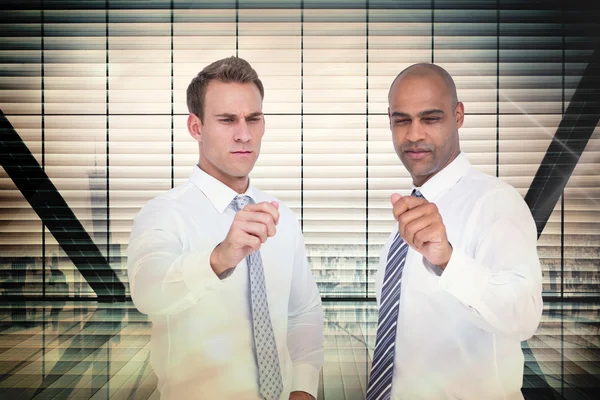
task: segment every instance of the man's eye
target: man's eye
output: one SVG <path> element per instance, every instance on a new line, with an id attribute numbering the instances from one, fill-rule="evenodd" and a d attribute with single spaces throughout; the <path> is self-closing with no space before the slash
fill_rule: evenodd
<path id="1" fill-rule="evenodd" d="M 228 123 L 233 122 L 233 119 L 229 118 L 225 118 L 218 120 L 221 122 Z"/>
<path id="2" fill-rule="evenodd" d="M 429 124 L 437 122 L 441 119 L 439 118 L 423 118 L 423 120 L 424 122 Z"/>
<path id="3" fill-rule="evenodd" d="M 403 125 L 410 122 L 411 121 L 406 119 L 403 119 L 399 120 L 395 120 L 394 123 L 396 125 Z"/>
<path id="4" fill-rule="evenodd" d="M 259 122 L 260 120 L 260 118 L 258 117 L 253 117 L 246 120 L 249 122 Z"/>

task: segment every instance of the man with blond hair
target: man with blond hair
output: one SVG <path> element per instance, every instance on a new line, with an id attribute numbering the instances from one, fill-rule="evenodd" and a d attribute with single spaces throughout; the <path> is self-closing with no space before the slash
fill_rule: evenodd
<path id="1" fill-rule="evenodd" d="M 163 399 L 259 399 L 278 400 L 315 398 L 323 359 L 323 318 L 320 296 L 306 258 L 303 237 L 294 213 L 278 200 L 254 187 L 248 177 L 259 155 L 265 124 L 262 108 L 264 88 L 254 69 L 243 58 L 231 57 L 209 64 L 192 81 L 187 89 L 188 131 L 199 145 L 199 163 L 194 166 L 189 180 L 152 200 L 137 214 L 132 229 L 128 253 L 128 269 L 132 298 L 138 310 L 148 315 L 153 323 L 151 361 L 159 380 L 158 386 Z"/>

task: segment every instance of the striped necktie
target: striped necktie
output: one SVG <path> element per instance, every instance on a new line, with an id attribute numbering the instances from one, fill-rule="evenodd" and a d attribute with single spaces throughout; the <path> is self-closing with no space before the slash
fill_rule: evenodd
<path id="1" fill-rule="evenodd" d="M 394 354 L 395 355 L 396 330 L 398 318 L 402 276 L 409 245 L 396 233 L 389 250 L 382 289 L 378 320 L 378 327 L 376 337 L 376 341 L 366 399 L 371 400 L 390 399 L 392 386 Z M 412 196 L 423 198 L 419 190 L 414 190 Z"/>
<path id="2" fill-rule="evenodd" d="M 259 391 L 265 400 L 274 400 L 279 399 L 283 390 L 283 385 L 277 349 L 271 320 L 268 305 L 267 293 L 265 283 L 263 265 L 260 251 L 255 251 L 246 257 L 249 273 L 253 332 L 259 375 Z M 232 202 L 233 209 L 237 212 L 253 201 L 249 196 L 237 196 Z"/>

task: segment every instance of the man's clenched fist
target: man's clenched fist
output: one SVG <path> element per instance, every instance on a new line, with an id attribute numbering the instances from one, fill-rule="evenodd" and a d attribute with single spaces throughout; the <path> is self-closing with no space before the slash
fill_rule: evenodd
<path id="1" fill-rule="evenodd" d="M 437 207 L 434 203 L 429 202 L 425 199 L 412 196 L 404 196 L 394 193 L 391 197 L 391 202 L 393 206 L 393 214 L 396 221 L 398 221 L 398 228 L 400 236 L 413 248 L 423 255 L 430 263 L 441 268 L 445 268 L 449 260 L 452 253 L 452 248 L 447 238 L 446 229 L 441 216 Z"/>
<path id="2" fill-rule="evenodd" d="M 272 202 L 263 202 L 255 204 L 249 204 L 236 213 L 234 220 L 226 237 L 213 251 L 210 257 L 210 263 L 214 272 L 218 275 L 231 268 L 236 266 L 240 261 L 253 252 L 260 249 L 261 245 L 266 242 L 267 238 L 275 235 L 279 218 L 278 203 L 274 201 Z"/>

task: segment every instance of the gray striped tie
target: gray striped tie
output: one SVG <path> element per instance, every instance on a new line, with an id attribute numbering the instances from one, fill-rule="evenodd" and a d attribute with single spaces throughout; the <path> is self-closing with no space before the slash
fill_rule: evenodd
<path id="1" fill-rule="evenodd" d="M 397 233 L 394 238 L 389 250 L 382 288 L 375 347 L 366 398 L 368 400 L 390 399 L 391 393 L 393 373 L 393 364 L 395 352 L 396 332 L 398 317 L 402 275 L 409 246 Z M 412 195 L 418 197 L 423 197 L 419 191 L 415 190 Z"/>
<path id="2" fill-rule="evenodd" d="M 274 400 L 279 399 L 283 390 L 283 386 L 276 344 L 269 311 L 262 260 L 260 251 L 255 251 L 246 257 L 249 273 L 253 329 L 257 362 L 259 371 L 259 382 L 260 394 L 267 400 Z M 237 212 L 253 201 L 249 196 L 237 196 L 232 202 L 233 209 Z"/>

